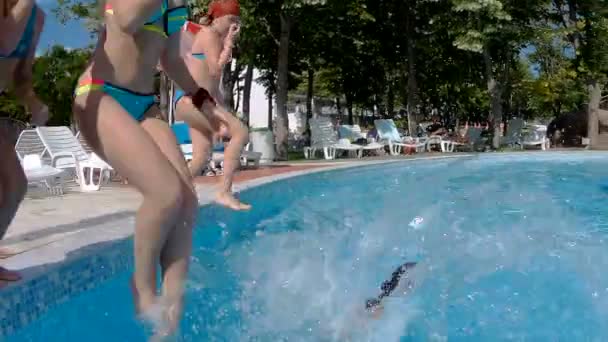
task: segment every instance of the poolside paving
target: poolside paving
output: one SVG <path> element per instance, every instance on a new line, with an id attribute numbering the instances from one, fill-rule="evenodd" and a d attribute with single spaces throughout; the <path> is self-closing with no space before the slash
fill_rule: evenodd
<path id="1" fill-rule="evenodd" d="M 50 196 L 40 197 L 39 193 L 35 192 L 24 200 L 15 219 L 0 245 L 4 252 L 16 254 L 60 240 L 68 236 L 81 231 L 94 229 L 100 225 L 117 224 L 124 223 L 126 218 L 132 219 L 141 201 L 141 196 L 133 187 L 113 181 L 109 186 L 104 186 L 99 192 L 81 193 L 75 184 L 69 185 L 64 196 Z M 258 169 L 242 170 L 235 178 L 236 187 L 240 183 L 264 177 L 317 168 L 329 165 L 316 164 L 314 165 L 281 165 L 262 167 Z M 210 200 L 215 185 L 220 181 L 220 177 L 196 177 L 195 182 L 199 193 L 204 199 Z"/>

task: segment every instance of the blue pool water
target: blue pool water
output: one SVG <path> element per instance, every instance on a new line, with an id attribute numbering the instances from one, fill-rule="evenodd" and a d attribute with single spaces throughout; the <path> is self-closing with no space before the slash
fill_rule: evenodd
<path id="1" fill-rule="evenodd" d="M 546 154 L 488 155 L 462 159 L 405 162 L 323 173 L 290 179 L 244 192 L 242 197 L 256 205 L 251 213 L 236 214 L 213 206 L 201 210 L 190 277 L 187 286 L 187 307 L 177 341 L 525 341 L 608 341 L 608 328 L 604 323 L 608 313 L 608 253 L 605 242 L 608 237 L 608 154 Z M 129 269 L 121 275 L 54 307 L 37 321 L 11 337 L 7 341 L 145 341 L 145 329 L 134 319 L 128 285 Z M 387 298 L 384 314 L 375 321 L 361 313 L 366 298 L 379 294 L 378 287 L 397 266 L 411 259 L 420 263 L 411 276 L 417 283 L 412 293 Z M 409 225 L 417 216 L 423 222 Z"/>

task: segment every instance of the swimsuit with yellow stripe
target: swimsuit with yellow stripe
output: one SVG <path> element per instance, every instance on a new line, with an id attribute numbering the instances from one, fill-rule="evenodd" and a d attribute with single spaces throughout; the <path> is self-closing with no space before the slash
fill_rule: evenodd
<path id="1" fill-rule="evenodd" d="M 135 120 L 140 121 L 144 120 L 146 112 L 155 104 L 155 93 L 148 94 L 136 92 L 110 83 L 103 80 L 95 79 L 88 79 L 79 83 L 75 91 L 75 97 L 89 92 L 99 90 L 109 95 L 121 105 Z M 160 11 L 155 14 L 149 21 L 145 23 L 142 29 L 158 33 L 165 37 L 168 37 L 181 29 L 181 28 L 188 19 L 189 15 L 187 7 L 183 6 L 168 9 L 168 0 L 163 0 Z M 111 6 L 106 6 L 105 10 L 107 14 L 113 15 L 114 12 Z M 163 27 L 158 27 L 155 23 L 162 19 Z"/>

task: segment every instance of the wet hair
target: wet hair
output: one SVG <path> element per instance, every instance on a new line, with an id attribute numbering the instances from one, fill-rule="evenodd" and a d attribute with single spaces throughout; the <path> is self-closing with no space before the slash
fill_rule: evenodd
<path id="1" fill-rule="evenodd" d="M 391 295 L 394 290 L 398 287 L 400 281 L 404 274 L 406 274 L 408 270 L 414 268 L 417 263 L 415 262 L 408 262 L 399 266 L 391 275 L 391 279 L 383 282 L 380 288 L 382 292 L 375 298 L 371 298 L 366 300 L 365 308 L 369 311 L 373 310 L 380 305 L 383 298 Z"/>

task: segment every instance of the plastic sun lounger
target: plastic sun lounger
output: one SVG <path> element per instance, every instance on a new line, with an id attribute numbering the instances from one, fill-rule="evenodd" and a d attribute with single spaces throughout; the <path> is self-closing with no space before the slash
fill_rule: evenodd
<path id="1" fill-rule="evenodd" d="M 388 144 L 391 155 L 399 155 L 404 147 L 415 149 L 417 153 L 426 150 L 427 142 L 418 142 L 413 139 L 415 138 L 407 137 L 402 138 L 399 133 L 393 120 L 391 118 L 386 120 L 375 120 L 374 124 L 375 124 L 378 135 L 381 142 L 385 142 Z"/>
<path id="2" fill-rule="evenodd" d="M 17 153 L 22 157 L 27 153 L 28 147 L 31 151 L 33 145 L 38 150 L 31 154 L 38 154 L 42 160 L 50 161 L 50 166 L 62 170 L 71 171 L 73 174 L 82 191 L 98 191 L 102 183 L 110 179 L 109 172 L 114 169 L 94 153 L 87 153 L 77 137 L 72 132 L 69 127 L 64 126 L 52 127 L 43 126 L 32 130 L 26 130 L 22 132 L 18 141 L 16 148 Z M 92 175 L 99 173 L 99 178 L 93 182 Z"/>
<path id="3" fill-rule="evenodd" d="M 56 179 L 62 176 L 66 172 L 48 165 L 44 165 L 39 155 L 35 154 L 31 154 L 29 155 L 25 155 L 23 159 L 19 158 L 21 160 L 28 183 L 29 184 L 43 184 L 48 192 L 51 194 L 63 194 L 63 185 L 56 187 Z"/>

